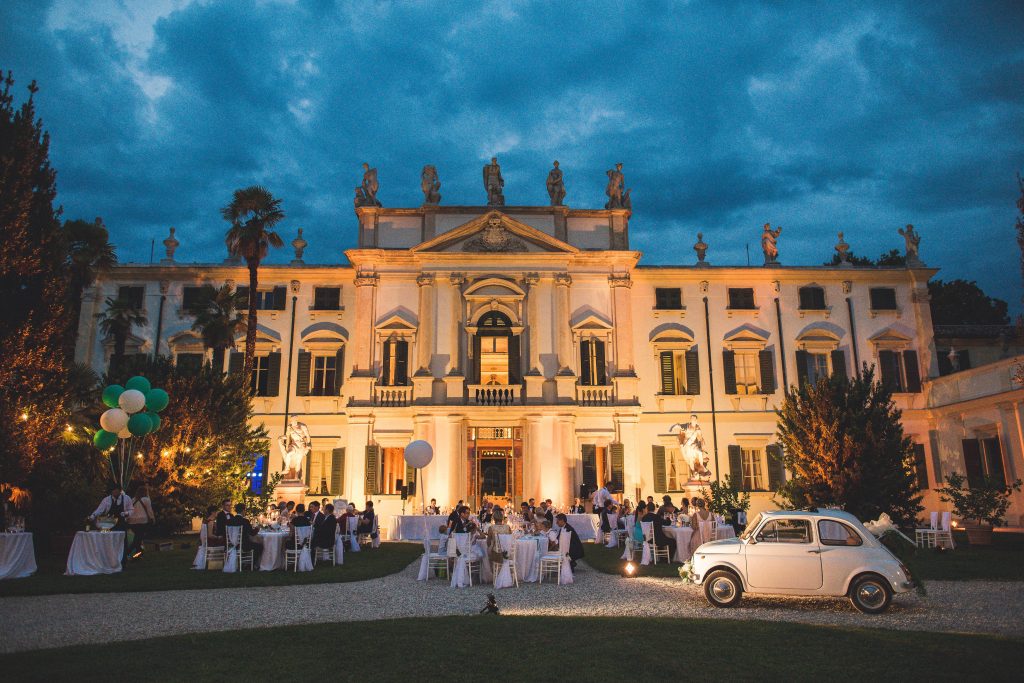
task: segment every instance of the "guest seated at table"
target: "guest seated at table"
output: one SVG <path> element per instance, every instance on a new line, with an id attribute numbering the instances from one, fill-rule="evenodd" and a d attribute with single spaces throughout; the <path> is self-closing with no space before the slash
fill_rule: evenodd
<path id="1" fill-rule="evenodd" d="M 223 499 L 220 505 L 221 510 L 217 513 L 214 526 L 214 535 L 218 537 L 224 537 L 224 528 L 227 521 L 233 516 L 231 499 Z"/>
<path id="2" fill-rule="evenodd" d="M 315 527 L 324 519 L 324 514 L 321 510 L 321 504 L 317 501 L 312 501 L 306 515 L 310 522 L 310 525 Z"/>
<path id="3" fill-rule="evenodd" d="M 239 503 L 234 506 L 234 514 L 226 523 L 226 527 L 242 527 L 241 540 L 241 550 L 248 550 L 255 545 L 262 545 L 256 531 L 252 526 L 250 522 L 245 516 L 245 504 Z"/>
<path id="4" fill-rule="evenodd" d="M 558 530 L 556 537 L 556 544 L 560 539 L 562 534 L 566 533 L 570 534 L 569 549 L 568 555 L 570 559 L 570 567 L 574 572 L 578 561 L 584 557 L 584 551 L 582 543 L 576 531 L 568 522 L 565 514 L 558 514 L 555 519 Z"/>
<path id="5" fill-rule="evenodd" d="M 664 521 L 661 516 L 653 506 L 649 506 L 645 515 L 642 520 L 644 522 L 650 522 L 653 526 L 655 544 L 659 547 L 667 546 L 669 549 L 669 557 L 674 559 L 676 552 L 676 542 L 674 538 L 666 535 L 663 529 Z"/>
<path id="6" fill-rule="evenodd" d="M 369 534 L 372 540 L 376 538 L 377 533 L 374 529 L 375 514 L 372 501 L 367 501 L 365 510 L 360 515 L 357 527 L 357 533 L 362 534 Z"/>
<path id="7" fill-rule="evenodd" d="M 425 510 L 425 514 L 430 515 L 440 515 L 440 508 L 437 506 L 436 499 L 431 499 L 429 504 Z"/>
<path id="8" fill-rule="evenodd" d="M 470 521 L 466 524 L 466 533 L 470 535 L 471 549 L 471 558 L 477 560 L 482 560 L 485 553 L 484 549 L 479 546 L 476 541 L 481 540 L 485 540 L 487 537 L 480 529 L 476 522 Z"/>
<path id="9" fill-rule="evenodd" d="M 632 504 L 628 498 L 624 498 L 619 510 L 619 519 L 622 524 L 620 524 L 620 529 L 624 523 L 624 518 L 628 515 L 633 514 Z"/>
<path id="10" fill-rule="evenodd" d="M 536 509 L 535 500 L 535 498 L 529 498 L 528 502 L 528 506 L 531 513 L 534 513 Z"/>
<path id="11" fill-rule="evenodd" d="M 673 518 L 677 509 L 673 504 L 670 495 L 663 495 L 663 505 L 659 508 L 658 513 L 663 519 L 669 519 Z"/>
<path id="12" fill-rule="evenodd" d="M 569 510 L 569 514 L 585 514 L 585 509 L 580 498 L 574 498 L 574 504 L 570 506 Z"/>
<path id="13" fill-rule="evenodd" d="M 334 546 L 337 527 L 337 520 L 334 515 L 334 506 L 329 503 L 324 506 L 325 513 L 320 521 L 314 525 L 312 546 L 316 548 L 333 548 Z"/>
<path id="14" fill-rule="evenodd" d="M 490 523 L 492 516 L 492 504 L 485 499 L 483 501 L 481 508 L 478 513 L 478 520 L 480 524 Z"/>
<path id="15" fill-rule="evenodd" d="M 460 514 L 460 511 L 463 505 L 463 501 L 459 500 L 455 507 L 451 511 L 448 516 L 447 522 L 449 529 L 453 526 Z"/>
<path id="16" fill-rule="evenodd" d="M 287 501 L 286 508 L 287 516 L 289 520 L 294 516 L 295 512 L 296 505 L 294 501 Z"/>
<path id="17" fill-rule="evenodd" d="M 306 513 L 305 504 L 300 503 L 295 506 L 293 515 L 290 521 L 291 527 L 310 526 L 310 522 Z"/>
<path id="18" fill-rule="evenodd" d="M 647 512 L 652 512 L 656 510 L 658 506 L 656 504 L 653 496 L 647 496 L 646 500 L 647 508 Z"/>
<path id="19" fill-rule="evenodd" d="M 539 512 L 549 523 L 552 527 L 554 523 L 554 514 L 551 505 L 550 501 L 546 500 L 541 503 L 538 513 Z"/>
<path id="20" fill-rule="evenodd" d="M 643 543 L 645 539 L 642 530 L 641 522 L 647 511 L 647 506 L 645 502 L 641 501 L 638 505 L 635 512 L 634 525 L 631 534 L 635 543 Z"/>
<path id="21" fill-rule="evenodd" d="M 505 556 L 498 537 L 503 534 L 511 534 L 512 530 L 509 525 L 505 523 L 504 514 L 502 508 L 495 508 L 493 513 L 491 526 L 487 529 L 487 547 L 489 556 L 492 563 L 504 562 Z"/>
<path id="22" fill-rule="evenodd" d="M 469 522 L 469 506 L 461 506 L 457 511 L 454 521 L 450 522 L 447 528 L 449 534 L 454 533 L 465 533 L 467 525 Z"/>
<path id="23" fill-rule="evenodd" d="M 520 505 L 520 514 L 523 518 L 524 524 L 529 524 L 533 521 L 533 516 L 529 508 L 529 503 L 524 501 Z"/>
<path id="24" fill-rule="evenodd" d="M 549 550 L 556 546 L 557 532 L 553 531 L 552 525 L 545 518 L 540 518 L 536 526 L 536 534 L 540 536 L 546 536 L 548 540 L 548 546 Z"/>
<path id="25" fill-rule="evenodd" d="M 695 505 L 694 513 L 691 516 L 691 527 L 693 531 L 690 544 L 691 551 L 696 549 L 702 544 L 713 540 L 711 532 L 711 521 L 713 518 L 712 513 L 706 509 L 705 501 L 701 498 L 695 498 L 693 501 Z"/>
<path id="26" fill-rule="evenodd" d="M 133 509 L 131 498 L 125 495 L 119 484 L 113 484 L 109 490 L 109 495 L 103 498 L 97 508 L 89 518 L 94 520 L 102 515 L 116 518 L 115 530 L 123 531 L 127 529 L 127 520 Z"/>
<path id="27" fill-rule="evenodd" d="M 690 501 L 684 496 L 681 500 L 676 512 L 677 512 L 677 516 L 680 513 L 688 514 L 688 510 L 690 505 Z"/>

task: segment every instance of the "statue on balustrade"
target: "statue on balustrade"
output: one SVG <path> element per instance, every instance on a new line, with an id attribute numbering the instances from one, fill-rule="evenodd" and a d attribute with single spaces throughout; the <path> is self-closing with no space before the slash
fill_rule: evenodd
<path id="1" fill-rule="evenodd" d="M 379 207 L 382 206 L 380 202 L 377 198 L 377 194 L 379 187 L 378 173 L 376 168 L 371 168 L 367 162 L 362 164 L 364 171 L 361 187 L 363 191 L 363 205 Z"/>
<path id="2" fill-rule="evenodd" d="M 559 162 L 555 159 L 552 170 L 549 173 L 546 184 L 552 206 L 562 206 L 566 193 L 563 180 L 563 173 L 559 166 Z"/>
<path id="3" fill-rule="evenodd" d="M 781 227 L 777 227 L 774 231 L 771 227 L 769 222 L 764 225 L 761 242 L 766 266 L 771 265 L 777 265 L 779 252 L 777 246 L 777 241 L 781 233 Z"/>
<path id="4" fill-rule="evenodd" d="M 424 204 L 429 205 L 436 205 L 440 203 L 441 199 L 439 192 L 441 184 L 439 180 L 437 171 L 435 166 L 429 164 L 424 166 L 421 172 L 421 187 L 424 197 Z"/>
<path id="5" fill-rule="evenodd" d="M 623 164 L 620 162 L 615 164 L 615 168 L 607 170 L 608 182 L 606 188 L 606 194 L 609 199 L 605 206 L 606 209 L 631 209 L 630 190 L 625 188 L 624 175 L 622 170 Z"/>
<path id="6" fill-rule="evenodd" d="M 497 161 L 497 157 L 492 157 L 491 162 L 483 167 L 483 179 L 487 196 L 487 200 L 488 206 L 504 206 L 505 200 L 503 193 L 504 182 L 501 173 L 500 166 Z"/>
<path id="7" fill-rule="evenodd" d="M 906 263 L 908 267 L 920 267 L 924 265 L 919 256 L 920 234 L 916 232 L 912 224 L 907 224 L 905 229 L 902 228 L 898 229 L 899 234 L 904 237 L 905 243 L 905 253 Z"/>

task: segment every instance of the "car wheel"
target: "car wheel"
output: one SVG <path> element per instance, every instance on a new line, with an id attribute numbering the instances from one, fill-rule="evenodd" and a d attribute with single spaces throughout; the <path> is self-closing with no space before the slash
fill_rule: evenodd
<path id="1" fill-rule="evenodd" d="M 742 585 L 739 579 L 734 573 L 724 570 L 717 570 L 708 575 L 704 581 L 704 590 L 707 601 L 713 606 L 722 608 L 731 607 L 738 603 L 742 595 Z"/>
<path id="2" fill-rule="evenodd" d="M 885 612 L 889 606 L 892 596 L 892 591 L 885 579 L 872 575 L 856 578 L 850 588 L 849 597 L 855 608 L 865 614 L 879 614 Z"/>

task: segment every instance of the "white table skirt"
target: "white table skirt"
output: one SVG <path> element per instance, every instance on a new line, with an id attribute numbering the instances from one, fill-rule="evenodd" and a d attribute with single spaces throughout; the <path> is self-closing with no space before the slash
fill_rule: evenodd
<path id="1" fill-rule="evenodd" d="M 515 539 L 516 547 L 516 571 L 520 582 L 526 582 L 530 583 L 539 581 L 539 563 L 541 555 L 547 550 L 549 540 L 545 537 L 524 537 Z M 480 539 L 475 542 L 476 546 L 484 553 L 481 562 L 481 582 L 486 583 L 493 583 L 493 570 L 487 550 L 486 540 Z"/>
<path id="2" fill-rule="evenodd" d="M 594 540 L 597 538 L 597 532 L 599 525 L 599 516 L 592 514 L 567 514 L 567 521 L 576 531 L 581 541 Z"/>
<path id="3" fill-rule="evenodd" d="M 725 524 L 719 524 L 717 527 L 716 536 L 716 540 L 722 540 L 736 537 L 735 529 L 731 525 Z"/>
<path id="4" fill-rule="evenodd" d="M 262 542 L 262 551 L 259 567 L 261 571 L 272 571 L 284 568 L 284 545 L 287 538 L 291 535 L 290 532 L 282 532 L 259 532 L 258 535 Z"/>
<path id="5" fill-rule="evenodd" d="M 66 575 L 85 575 L 108 574 L 120 572 L 126 534 L 122 531 L 101 532 L 97 531 L 78 531 L 75 536 L 68 557 Z"/>
<path id="6" fill-rule="evenodd" d="M 402 540 L 421 541 L 426 537 L 433 539 L 439 538 L 438 527 L 447 523 L 447 516 L 443 515 L 392 515 L 388 522 L 388 539 L 392 541 Z"/>
<path id="7" fill-rule="evenodd" d="M 691 555 L 689 547 L 693 531 L 689 526 L 677 527 L 664 526 L 663 531 L 666 535 L 674 538 L 676 542 L 676 550 L 675 555 L 672 559 L 673 562 L 683 563 L 690 559 Z"/>
<path id="8" fill-rule="evenodd" d="M 20 533 L 0 533 L 0 580 L 5 579 L 21 578 L 29 576 L 36 572 L 37 568 L 34 554 L 33 537 L 31 533 L 22 532 Z"/>

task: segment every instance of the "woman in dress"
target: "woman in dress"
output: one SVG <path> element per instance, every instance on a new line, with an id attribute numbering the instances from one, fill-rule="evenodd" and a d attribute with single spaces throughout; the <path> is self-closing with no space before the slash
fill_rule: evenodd
<path id="1" fill-rule="evenodd" d="M 693 532 L 690 542 L 690 555 L 702 544 L 713 540 L 711 533 L 712 520 L 713 518 L 712 514 L 705 506 L 705 501 L 701 498 L 696 498 L 692 501 L 696 505 L 694 513 L 691 516 L 691 525 Z"/>
<path id="2" fill-rule="evenodd" d="M 642 501 L 638 503 L 635 513 L 635 516 L 633 528 L 630 532 L 635 543 L 644 543 L 644 538 L 641 523 L 642 518 L 646 515 L 647 510 L 647 506 L 645 502 Z"/>
<path id="3" fill-rule="evenodd" d="M 503 534 L 510 535 L 512 532 L 510 525 L 506 524 L 503 511 L 499 508 L 495 508 L 493 512 L 493 522 L 487 531 L 487 551 L 492 564 L 503 562 L 505 558 L 503 549 L 500 544 L 499 536 Z"/>

